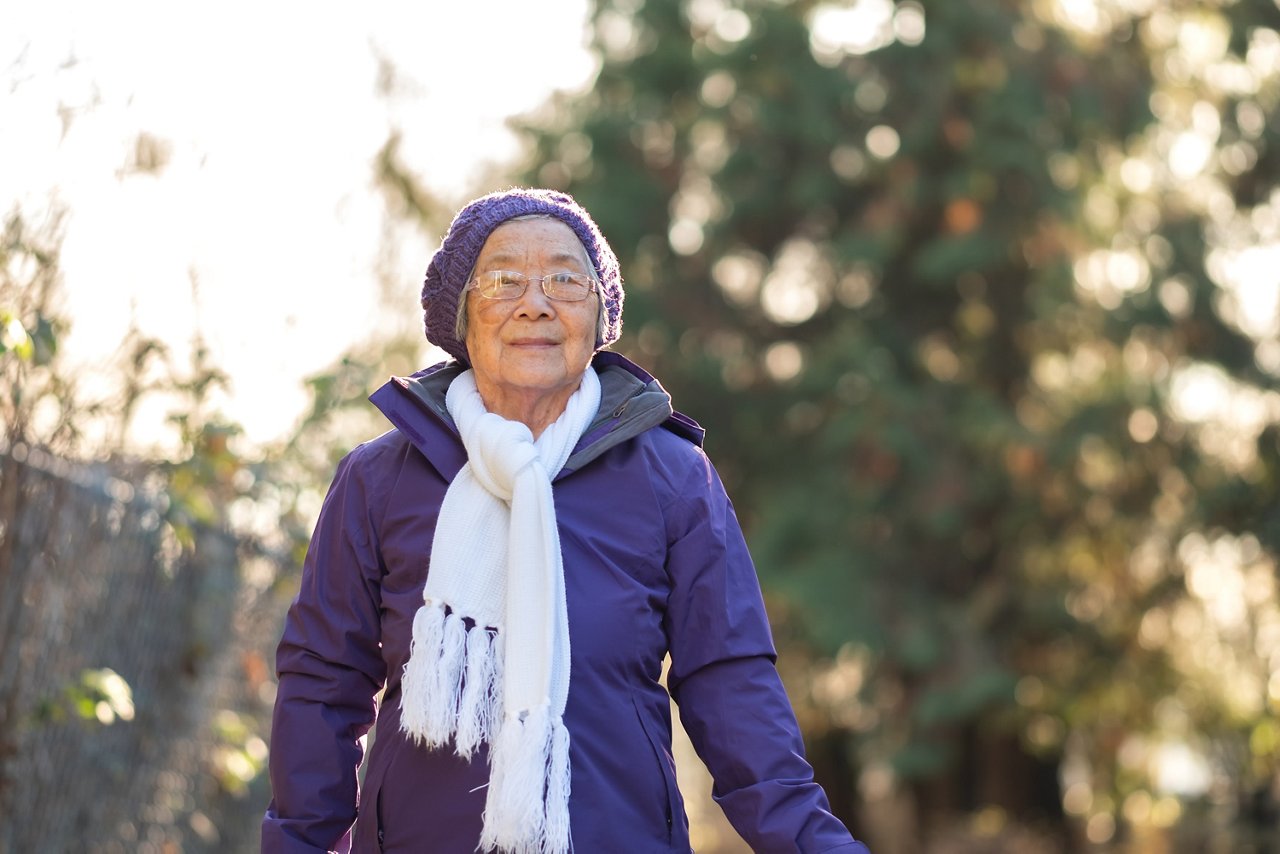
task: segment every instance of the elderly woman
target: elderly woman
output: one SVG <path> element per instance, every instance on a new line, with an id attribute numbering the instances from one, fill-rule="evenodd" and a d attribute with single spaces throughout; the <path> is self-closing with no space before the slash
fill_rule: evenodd
<path id="1" fill-rule="evenodd" d="M 663 658 L 672 657 L 667 683 L 691 738 L 715 779 L 714 796 L 736 829 L 758 852 L 866 852 L 833 815 L 804 758 L 797 725 L 774 666 L 775 654 L 753 566 L 728 498 L 701 447 L 702 429 L 677 412 L 657 380 L 606 348 L 620 335 L 623 289 L 616 258 L 590 216 L 566 194 L 542 190 L 511 190 L 478 198 L 459 212 L 428 269 L 422 295 L 427 338 L 455 358 L 408 378 L 395 378 L 371 397 L 396 429 L 354 450 L 341 463 L 322 510 L 280 647 L 270 769 L 274 796 L 262 827 L 265 852 L 625 852 L 690 851 L 688 830 L 672 759 L 668 693 L 659 680 Z M 361 793 L 357 780 L 365 732 L 378 723 Z"/>

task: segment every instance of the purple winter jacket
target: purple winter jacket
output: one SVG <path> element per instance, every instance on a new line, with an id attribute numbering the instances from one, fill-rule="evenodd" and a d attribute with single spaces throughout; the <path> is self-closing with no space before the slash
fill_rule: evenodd
<path id="1" fill-rule="evenodd" d="M 672 656 L 668 685 L 692 742 L 714 777 L 713 796 L 754 851 L 867 853 L 834 816 L 804 757 L 797 724 L 774 666 L 775 654 L 754 568 L 728 498 L 701 446 L 702 428 L 671 409 L 669 397 L 653 377 L 617 354 L 602 352 L 594 360 L 602 385 L 601 408 L 553 485 L 566 585 L 571 649 L 571 686 L 564 719 L 571 738 L 571 839 L 575 852 L 690 852 L 688 828 L 673 764 L 668 696 L 658 679 L 665 654 Z M 420 605 L 436 519 L 445 491 L 467 457 L 444 404 L 444 392 L 460 366 L 446 363 L 381 387 L 371 398 L 397 429 L 356 448 L 339 465 L 306 557 L 300 592 L 290 609 L 276 659 L 279 682 L 271 739 L 270 770 L 273 795 L 262 826 L 262 850 L 268 854 L 332 851 L 472 853 L 480 835 L 488 771 L 484 749 L 468 764 L 450 751 L 415 746 L 400 730 L 400 685 L 415 613 Z M 362 794 L 356 786 L 364 733 L 378 721 Z M 386 686 L 380 710 L 374 695 Z"/>

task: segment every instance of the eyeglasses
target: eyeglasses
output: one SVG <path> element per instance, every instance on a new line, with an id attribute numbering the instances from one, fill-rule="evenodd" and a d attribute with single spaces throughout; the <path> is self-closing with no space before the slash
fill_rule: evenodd
<path id="1" fill-rule="evenodd" d="M 596 282 L 588 276 L 567 271 L 551 273 L 544 276 L 527 276 L 518 272 L 498 270 L 477 274 L 466 288 L 477 290 L 482 297 L 491 300 L 513 300 L 522 297 L 531 282 L 539 282 L 543 293 L 550 299 L 561 301 L 580 301 L 596 290 Z"/>

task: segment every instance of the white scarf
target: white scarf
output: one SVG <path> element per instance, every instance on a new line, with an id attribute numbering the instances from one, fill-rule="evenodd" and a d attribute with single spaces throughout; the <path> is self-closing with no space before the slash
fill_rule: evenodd
<path id="1" fill-rule="evenodd" d="M 560 854 L 569 850 L 568 802 L 570 787 L 568 735 L 563 722 L 570 678 L 570 656 L 564 575 L 551 483 L 598 409 L 601 384 L 590 366 L 560 417 L 535 442 L 527 426 L 487 412 L 470 369 L 451 382 L 445 401 L 459 431 L 469 459 L 446 490 L 435 529 L 423 605 L 415 615 L 410 658 L 404 668 L 401 728 L 419 743 L 438 748 L 452 738 L 458 755 L 469 759 L 481 741 L 489 743 L 490 776 L 480 848 L 522 854 Z"/>

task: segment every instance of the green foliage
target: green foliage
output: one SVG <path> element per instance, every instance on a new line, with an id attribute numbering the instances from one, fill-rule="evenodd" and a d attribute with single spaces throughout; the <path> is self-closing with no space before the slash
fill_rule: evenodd
<path id="1" fill-rule="evenodd" d="M 0 311 L 0 355 L 10 354 L 25 362 L 40 366 L 48 365 L 57 351 L 57 334 L 54 321 L 37 311 L 34 320 L 34 328 L 29 330 L 24 326 L 21 318 L 11 311 Z"/>
<path id="2" fill-rule="evenodd" d="M 36 225 L 27 221 L 17 209 L 6 217 L 0 237 L 0 389 L 0 421 L 4 426 L 4 440 L 10 444 L 25 437 L 51 445 L 73 444 L 80 428 L 66 400 L 74 380 L 58 370 L 59 341 L 68 328 L 55 303 L 61 278 L 56 262 L 62 241 L 62 216 L 58 211 Z"/>
<path id="3" fill-rule="evenodd" d="M 195 546 L 195 526 L 225 529 L 231 527 L 229 512 L 238 499 L 252 500 L 261 470 L 236 447 L 236 439 L 242 432 L 240 426 L 225 420 L 211 404 L 212 395 L 227 385 L 227 376 L 209 361 L 209 353 L 198 336 L 193 351 L 191 370 L 187 377 L 172 377 L 167 389 L 175 398 L 175 406 L 169 418 L 178 433 L 180 452 L 159 465 L 165 476 L 165 492 L 168 499 L 166 518 L 184 549 Z"/>
<path id="4" fill-rule="evenodd" d="M 619 254 L 629 287 L 622 349 L 656 372 L 681 406 L 708 427 L 708 448 L 726 478 L 770 594 L 780 597 L 778 635 L 818 673 L 851 645 L 874 663 L 857 700 L 874 714 L 816 703 L 831 727 L 849 727 L 862 763 L 888 763 L 901 778 L 938 781 L 957 773 L 963 732 L 1011 728 L 1037 756 L 1062 756 L 1069 733 L 1103 789 L 1125 794 L 1116 753 L 1131 735 L 1253 745 L 1256 756 L 1275 754 L 1266 716 L 1277 706 L 1280 659 L 1256 628 L 1276 618 L 1277 485 L 1275 409 L 1245 429 L 1229 403 L 1204 416 L 1187 416 L 1189 377 L 1205 377 L 1240 401 L 1260 401 L 1280 370 L 1275 327 L 1246 323 L 1212 254 L 1274 238 L 1272 194 L 1280 176 L 1277 73 L 1258 64 L 1275 37 L 1275 4 L 1251 0 L 1196 10 L 1188 4 L 1095 4 L 1099 17 L 1073 19 L 1052 4 L 900 2 L 874 45 L 866 19 L 844 47 L 818 27 L 823 3 L 598 0 L 592 22 L 601 71 L 591 90 L 522 125 L 530 152 L 523 181 L 567 188 L 592 211 Z M 1208 580 L 1255 577 L 1260 591 L 1231 625 Z M 1170 147 L 1193 122 L 1221 128 L 1206 162 L 1174 161 Z M 1228 34 L 1219 57 L 1194 56 L 1176 33 Z M 1208 62 L 1253 70 L 1253 89 L 1220 87 Z M 1213 682 L 1195 702 L 1180 687 L 1188 678 Z M 1272 772 L 1255 763 L 1245 786 L 1265 787 Z M 1230 661 L 1237 688 L 1203 660 Z"/>
<path id="5" fill-rule="evenodd" d="M 37 705 L 34 716 L 37 721 L 57 722 L 70 718 L 102 725 L 110 725 L 119 721 L 132 721 L 135 714 L 132 691 L 126 680 L 110 668 L 84 669 L 75 681 L 68 684 L 57 697 L 46 699 Z"/>
<path id="6" fill-rule="evenodd" d="M 253 722 L 230 710 L 219 710 L 214 719 L 214 723 L 218 744 L 211 758 L 213 774 L 222 788 L 233 795 L 243 798 L 249 791 L 250 784 L 265 770 L 268 757 L 268 746 L 254 731 Z"/>

